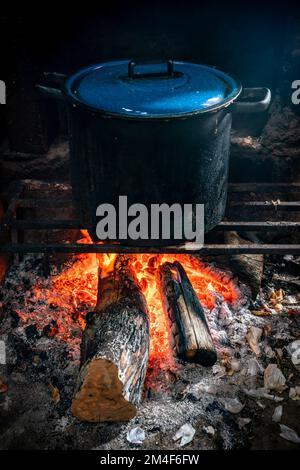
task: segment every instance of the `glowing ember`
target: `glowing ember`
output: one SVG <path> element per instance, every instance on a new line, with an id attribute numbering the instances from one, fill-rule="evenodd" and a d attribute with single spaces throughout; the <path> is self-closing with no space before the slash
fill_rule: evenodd
<path id="1" fill-rule="evenodd" d="M 202 305 L 210 309 L 215 305 L 216 294 L 220 294 L 226 301 L 231 302 L 238 298 L 232 282 L 226 275 L 218 273 L 191 256 L 187 255 L 159 255 L 141 254 L 139 255 L 130 255 L 132 264 L 143 292 L 147 301 L 150 318 L 151 345 L 150 352 L 150 361 L 160 360 L 161 362 L 170 363 L 171 359 L 167 322 L 162 306 L 157 278 L 157 269 L 162 263 L 178 261 L 182 264 L 193 286 Z M 91 309 L 95 306 L 97 294 L 97 279 L 98 265 L 102 270 L 102 275 L 113 269 L 113 265 L 116 257 L 115 253 L 102 255 L 88 254 L 79 256 L 72 266 L 53 279 L 54 286 L 56 291 L 55 299 L 57 303 L 57 297 L 64 299 L 71 297 L 75 307 L 83 303 L 87 304 Z M 91 241 L 85 231 L 84 238 L 79 241 L 86 243 Z M 85 326 L 82 319 L 81 327 Z"/>

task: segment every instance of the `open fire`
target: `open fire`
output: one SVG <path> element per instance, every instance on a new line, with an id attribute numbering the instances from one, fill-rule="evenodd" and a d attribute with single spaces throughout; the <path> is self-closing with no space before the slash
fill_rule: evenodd
<path id="1" fill-rule="evenodd" d="M 268 316 L 254 315 L 249 308 L 250 290 L 239 281 L 233 280 L 231 272 L 227 267 L 223 270 L 194 256 L 157 254 L 124 255 L 138 281 L 139 286 L 146 300 L 149 314 L 150 340 L 150 358 L 144 360 L 143 351 L 139 354 L 136 369 L 127 342 L 121 351 L 129 351 L 130 377 L 135 376 L 136 370 L 141 371 L 139 364 L 143 361 L 144 370 L 148 367 L 143 396 L 136 415 L 136 398 L 141 387 L 131 396 L 123 396 L 130 410 L 124 419 L 119 406 L 115 416 L 110 408 L 103 419 L 117 422 L 130 419 L 128 426 L 140 424 L 151 433 L 158 426 L 167 431 L 174 423 L 181 424 L 199 417 L 217 430 L 223 404 L 238 397 L 243 407 L 248 393 L 252 396 L 253 388 L 262 386 L 262 376 L 260 372 L 253 378 L 253 367 L 266 367 L 269 362 L 270 347 L 281 352 L 282 338 L 287 343 L 297 336 L 291 328 L 296 323 L 291 316 L 289 307 L 284 305 L 285 313 Z M 44 387 L 45 395 L 42 399 L 42 408 L 52 413 L 54 409 L 61 413 L 67 413 L 68 422 L 77 423 L 74 417 L 84 421 L 98 422 L 97 410 L 86 400 L 86 395 L 95 392 L 80 383 L 82 367 L 79 367 L 80 349 L 87 325 L 87 314 L 95 310 L 94 317 L 101 317 L 105 310 L 96 310 L 99 305 L 98 290 L 105 292 L 105 284 L 112 274 L 119 255 L 81 253 L 68 260 L 52 259 L 51 275 L 46 279 L 43 275 L 41 256 L 25 256 L 21 262 L 12 264 L 4 285 L 2 330 L 6 344 L 8 363 L 13 374 L 7 378 L 8 390 L 14 390 L 14 373 L 18 381 L 18 371 L 23 371 L 31 387 Z M 204 311 L 218 357 L 216 366 L 203 368 L 197 364 L 175 361 L 172 339 L 169 320 L 165 310 L 165 297 L 162 291 L 162 268 L 167 265 L 175 266 L 179 262 L 188 277 Z M 261 357 L 253 358 L 251 330 L 262 334 L 259 348 Z M 228 446 L 236 430 L 222 422 L 220 431 Z M 111 387 L 106 397 L 103 392 L 101 405 L 116 398 Z M 118 329 L 106 329 L 105 324 L 100 337 L 103 341 Z M 119 314 L 119 326 L 123 319 L 114 307 L 107 311 L 106 319 Z M 122 327 L 118 337 L 129 338 L 133 335 Z M 77 243 L 90 243 L 88 234 L 84 232 Z M 269 283 L 262 292 L 262 300 L 268 298 Z M 101 330 L 101 321 L 94 330 L 95 334 Z M 15 388 L 21 393 L 23 387 L 18 383 Z M 96 346 L 98 352 L 100 342 L 94 337 Z M 130 307 L 126 314 L 130 325 Z M 34 400 L 40 400 L 38 388 Z M 285 299 L 291 303 L 292 297 L 287 295 Z M 85 404 L 86 410 L 84 415 L 81 408 Z M 202 400 L 197 399 L 200 389 Z M 122 396 L 117 398 L 122 406 Z M 249 416 L 246 410 L 242 418 Z M 123 373 L 122 364 L 118 370 Z M 249 408 L 253 405 L 249 398 Z M 23 397 L 15 402 L 22 402 Z"/>
<path id="2" fill-rule="evenodd" d="M 142 291 L 146 299 L 149 312 L 150 330 L 150 365 L 157 360 L 161 363 L 170 364 L 172 360 L 169 344 L 169 338 L 167 320 L 163 310 L 162 300 L 160 294 L 157 275 L 158 268 L 164 263 L 178 261 L 182 264 L 193 286 L 201 304 L 209 309 L 214 307 L 217 295 L 221 295 L 226 302 L 234 302 L 237 297 L 237 292 L 231 279 L 226 275 L 202 263 L 197 259 L 188 255 L 177 255 L 161 254 L 157 255 L 145 254 L 130 255 L 131 263 L 140 285 Z M 85 326 L 85 313 L 95 307 L 97 297 L 98 275 L 98 269 L 100 269 L 102 278 L 112 270 L 116 256 L 115 254 L 80 254 L 72 264 L 60 273 L 52 277 L 50 288 L 41 290 L 38 286 L 34 288 L 33 298 L 25 306 L 23 311 L 17 313 L 25 323 L 36 323 L 40 329 L 46 326 L 48 318 L 43 316 L 42 311 L 31 311 L 27 307 L 35 303 L 37 299 L 44 299 L 53 311 L 53 319 L 57 321 L 57 326 L 53 333 L 60 339 L 68 341 L 70 333 L 70 326 L 75 320 L 83 330 Z M 79 242 L 86 243 L 90 240 L 88 234 L 84 231 Z M 62 318 L 60 314 L 60 308 L 71 313 Z"/>

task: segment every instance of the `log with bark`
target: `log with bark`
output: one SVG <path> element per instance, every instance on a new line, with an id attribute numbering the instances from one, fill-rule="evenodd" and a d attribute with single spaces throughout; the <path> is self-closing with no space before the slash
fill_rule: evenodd
<path id="1" fill-rule="evenodd" d="M 168 317 L 171 334 L 171 346 L 174 353 L 181 358 L 189 361 L 196 362 L 205 366 L 211 366 L 217 361 L 217 355 L 205 316 L 204 311 L 182 265 L 178 262 L 172 263 L 164 263 L 160 268 L 160 284 L 164 307 Z"/>
<path id="2" fill-rule="evenodd" d="M 104 276 L 99 275 L 98 297 L 95 311 L 88 314 L 86 326 L 83 336 L 81 348 L 81 366 L 75 394 L 72 405 L 72 413 L 81 420 L 91 422 L 114 421 L 126 421 L 135 416 L 141 396 L 148 363 L 149 347 L 150 339 L 147 308 L 146 303 L 128 259 L 124 255 L 120 255 L 116 260 L 113 271 Z"/>
<path id="3" fill-rule="evenodd" d="M 247 284 L 251 289 L 252 294 L 255 299 L 260 289 L 263 274 L 264 264 L 264 255 L 260 254 L 238 254 L 236 255 L 231 255 L 229 259 L 232 270 L 238 275 L 239 279 Z M 249 241 L 247 241 L 237 234 L 237 232 L 225 232 L 225 242 L 234 245 L 241 245 L 249 243 Z"/>

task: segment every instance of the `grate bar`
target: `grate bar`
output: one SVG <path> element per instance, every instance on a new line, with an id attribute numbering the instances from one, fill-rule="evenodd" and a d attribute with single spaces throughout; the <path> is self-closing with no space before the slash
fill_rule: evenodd
<path id="1" fill-rule="evenodd" d="M 293 229 L 300 228 L 300 221 L 259 221 L 255 222 L 249 221 L 221 221 L 214 230 L 217 231 L 257 231 L 280 230 L 284 228 Z"/>
<path id="2" fill-rule="evenodd" d="M 252 192 L 257 193 L 261 192 L 265 193 L 269 192 L 282 193 L 300 192 L 300 183 L 229 183 L 228 187 L 228 191 L 232 193 L 236 193 L 245 192 L 249 193 Z"/>
<path id="3" fill-rule="evenodd" d="M 214 230 L 217 231 L 252 231 L 275 230 L 286 228 L 293 229 L 300 228 L 300 222 L 280 221 L 253 222 L 243 221 L 221 221 Z M 27 229 L 46 230 L 50 229 L 55 230 L 71 229 L 82 230 L 85 228 L 78 219 L 64 219 L 48 220 L 12 220 L 9 224 L 10 227 L 17 229 Z M 6 223 L 0 223 L 0 227 L 7 227 Z"/>
<path id="4" fill-rule="evenodd" d="M 300 244 L 257 244 L 255 243 L 235 246 L 228 244 L 209 244 L 205 245 L 201 248 L 199 245 L 192 243 L 174 246 L 159 246 L 155 247 L 141 246 L 132 246 L 117 244 L 43 244 L 16 243 L 14 244 L 5 244 L 0 247 L 0 252 L 21 253 L 46 253 L 50 254 L 59 253 L 117 253 L 148 254 L 153 253 L 168 254 L 200 254 L 213 255 L 236 254 L 300 254 Z"/>
<path id="5" fill-rule="evenodd" d="M 276 211 L 277 210 L 289 210 L 298 211 L 300 208 L 300 201 L 280 201 L 276 202 L 268 201 L 229 201 L 229 208 L 238 207 L 253 208 L 272 209 Z"/>
<path id="6" fill-rule="evenodd" d="M 63 230 L 72 229 L 76 230 L 85 229 L 82 225 L 79 220 L 75 219 L 58 219 L 56 220 L 17 220 L 9 222 L 9 227 L 17 229 L 28 230 Z M 8 223 L 0 223 L 0 228 L 8 228 Z"/>

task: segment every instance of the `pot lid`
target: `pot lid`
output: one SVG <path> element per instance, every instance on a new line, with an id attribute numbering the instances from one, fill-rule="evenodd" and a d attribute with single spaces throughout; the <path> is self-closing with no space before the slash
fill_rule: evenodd
<path id="1" fill-rule="evenodd" d="M 66 87 L 67 94 L 75 101 L 95 110 L 111 115 L 133 118 L 169 118 L 204 112 L 216 109 L 233 101 L 239 94 L 241 90 L 240 84 L 228 75 L 214 68 L 198 64 L 176 61 L 168 61 L 151 63 L 147 62 L 139 63 L 131 61 L 124 60 L 103 63 L 84 69 L 73 75 L 67 80 Z"/>

